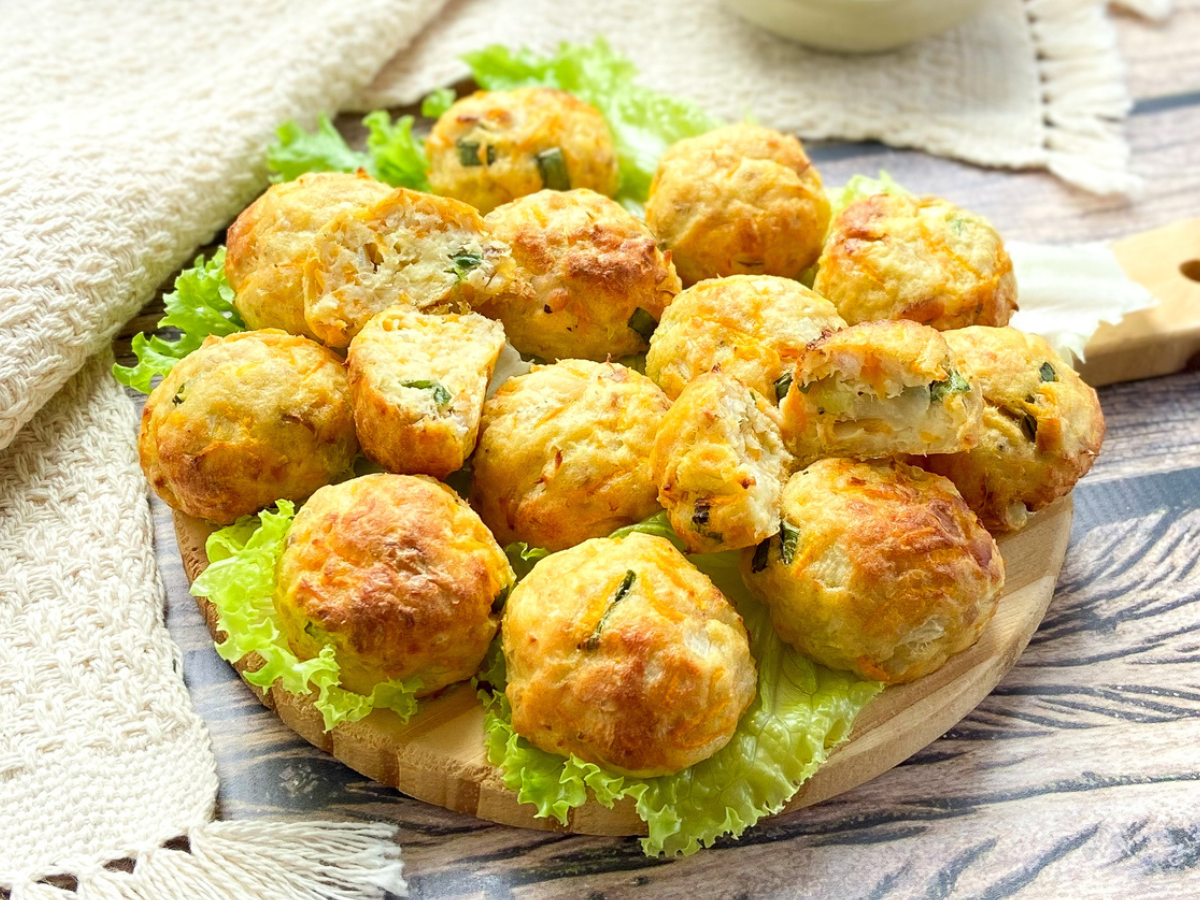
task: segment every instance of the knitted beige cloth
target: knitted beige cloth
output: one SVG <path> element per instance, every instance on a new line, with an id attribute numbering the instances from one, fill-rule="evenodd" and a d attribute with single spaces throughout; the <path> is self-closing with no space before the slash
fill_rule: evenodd
<path id="1" fill-rule="evenodd" d="M 163 594 L 155 565 L 145 483 L 136 461 L 134 413 L 110 375 L 111 355 L 95 356 L 167 276 L 236 215 L 265 183 L 264 152 L 280 122 L 335 110 L 424 25 L 441 0 L 235 0 L 128 2 L 120 0 L 48 0 L 0 6 L 4 53 L 0 76 L 0 476 L 0 889 L 15 899 L 74 896 L 40 880 L 61 873 L 75 878 L 80 897 L 149 899 L 369 897 L 403 889 L 393 826 L 369 824 L 212 822 L 217 786 L 214 757 L 203 725 L 193 712 L 178 671 L 178 652 L 162 624 Z M 138 860 L 133 875 L 103 867 L 126 856 Z M 160 847 L 176 835 L 187 835 L 191 851 Z"/>
<path id="2" fill-rule="evenodd" d="M 637 65 L 647 86 L 694 99 L 711 113 L 736 121 L 749 113 L 763 124 L 807 138 L 873 139 L 990 166 L 1047 168 L 1069 182 L 1098 193 L 1130 193 L 1137 188 L 1121 123 L 1130 106 L 1112 24 L 1099 0 L 993 0 L 980 15 L 955 30 L 888 53 L 848 56 L 805 49 L 745 22 L 715 0 L 615 0 L 587 3 L 556 0 L 453 0 L 410 49 L 393 59 L 353 104 L 362 109 L 414 103 L 433 88 L 462 79 L 469 73 L 459 54 L 493 43 L 551 51 L 560 40 L 590 41 L 599 33 Z M 1128 0 L 1123 5 L 1158 18 L 1169 12 L 1169 0 Z"/>

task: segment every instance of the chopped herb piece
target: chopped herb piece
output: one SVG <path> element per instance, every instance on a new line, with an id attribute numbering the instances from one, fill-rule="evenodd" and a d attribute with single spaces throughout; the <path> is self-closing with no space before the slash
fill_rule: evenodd
<path id="1" fill-rule="evenodd" d="M 497 595 L 491 606 L 491 611 L 496 614 L 502 610 L 511 592 L 512 585 L 505 585 Z"/>
<path id="2" fill-rule="evenodd" d="M 781 559 L 784 563 L 790 565 L 793 561 L 800 534 L 799 529 L 785 521 L 781 521 L 781 549 L 780 553 Z"/>
<path id="3" fill-rule="evenodd" d="M 482 264 L 484 256 L 464 249 L 460 251 L 451 258 L 452 269 L 448 270 L 452 272 L 461 280 L 465 279 L 472 270 Z"/>
<path id="4" fill-rule="evenodd" d="M 175 406 L 181 405 L 186 398 L 185 393 L 188 384 L 184 382 L 172 399 L 172 404 Z"/>
<path id="5" fill-rule="evenodd" d="M 1044 362 L 1039 369 L 1040 380 L 1043 382 L 1053 382 L 1058 380 L 1054 367 L 1048 362 Z"/>
<path id="6" fill-rule="evenodd" d="M 970 392 L 970 385 L 966 378 L 954 369 L 950 369 L 948 378 L 946 380 L 931 382 L 930 387 L 931 402 L 941 402 L 948 394 Z"/>
<path id="7" fill-rule="evenodd" d="M 456 92 L 452 89 L 445 86 L 432 92 L 423 99 L 421 106 L 421 115 L 430 118 L 439 118 L 451 107 L 456 100 Z"/>
<path id="8" fill-rule="evenodd" d="M 1036 442 L 1038 426 L 1037 419 L 1034 415 L 1023 409 L 1016 409 L 1006 406 L 998 406 L 998 411 L 1003 415 L 1018 424 L 1028 440 L 1032 442 Z"/>
<path id="9" fill-rule="evenodd" d="M 536 161 L 544 186 L 549 189 L 566 191 L 571 188 L 570 181 L 565 159 L 561 149 L 556 147 L 543 151 L 536 156 Z"/>
<path id="10" fill-rule="evenodd" d="M 1019 421 L 1023 432 L 1030 442 L 1036 443 L 1037 438 L 1038 424 L 1035 416 L 1026 412 L 1021 416 Z"/>
<path id="11" fill-rule="evenodd" d="M 479 153 L 481 146 L 480 142 L 461 139 L 456 142 L 460 164 L 466 167 L 479 167 L 484 164 L 480 157 Z M 486 152 L 488 164 L 495 161 L 494 148 L 488 147 Z"/>
<path id="12" fill-rule="evenodd" d="M 628 327 L 638 333 L 644 340 L 649 341 L 658 324 L 652 315 L 642 308 L 638 306 L 628 320 Z"/>
<path id="13" fill-rule="evenodd" d="M 793 374 L 789 372 L 779 377 L 774 383 L 775 394 L 778 401 L 782 401 L 787 394 L 793 382 Z"/>
<path id="14" fill-rule="evenodd" d="M 806 383 L 799 385 L 798 390 L 802 393 L 806 395 L 808 394 L 812 386 L 812 383 Z"/>
<path id="15" fill-rule="evenodd" d="M 400 382 L 402 387 L 426 390 L 432 391 L 436 404 L 440 407 L 444 407 L 449 404 L 452 398 L 452 394 L 442 385 L 438 382 L 431 380 L 412 380 Z"/>
<path id="16" fill-rule="evenodd" d="M 619 587 L 592 633 L 584 642 L 583 649 L 593 651 L 598 648 L 600 635 L 617 605 L 629 594 L 636 576 L 632 570 L 628 570 Z"/>
<path id="17" fill-rule="evenodd" d="M 753 573 L 758 573 L 764 570 L 768 564 L 771 538 L 769 538 L 759 543 L 756 548 L 752 558 L 751 568 Z"/>

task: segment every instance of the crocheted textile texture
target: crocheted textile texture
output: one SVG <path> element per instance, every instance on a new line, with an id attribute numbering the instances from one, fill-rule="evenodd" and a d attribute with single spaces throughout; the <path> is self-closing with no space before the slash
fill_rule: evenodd
<path id="1" fill-rule="evenodd" d="M 210 818 L 218 784 L 208 736 L 178 675 L 178 651 L 162 621 L 162 592 L 151 547 L 152 524 L 142 475 L 136 461 L 136 417 L 130 402 L 107 373 L 112 361 L 103 354 L 92 360 L 35 418 L 0 456 L 0 648 L 0 783 L 3 787 L 4 826 L 0 830 L 0 884 L 31 880 L 59 870 L 66 860 L 78 871 L 101 867 L 106 861 L 159 844 Z"/>
<path id="2" fill-rule="evenodd" d="M 313 823 L 304 827 L 212 822 L 217 786 L 212 747 L 179 675 L 178 652 L 162 624 L 163 591 L 155 565 L 145 481 L 137 465 L 134 410 L 110 376 L 112 334 L 150 299 L 156 287 L 238 213 L 266 183 L 265 152 L 279 123 L 292 117 L 310 125 L 321 111 L 334 111 L 438 10 L 442 0 L 257 0 L 158 0 L 151 4 L 103 0 L 51 0 L 0 8 L 5 50 L 0 77 L 0 445 L 0 895 L 26 898 L 64 895 L 38 880 L 61 872 L 76 878 L 81 895 L 118 898 L 374 896 L 403 887 L 392 826 Z M 103 869 L 106 861 L 136 856 L 135 875 Z M 158 845 L 182 833 L 190 837 L 191 854 Z"/>
<path id="3" fill-rule="evenodd" d="M 805 49 L 745 22 L 714 0 L 609 0 L 600 4 L 553 0 L 454 0 L 406 52 L 392 60 L 353 105 L 366 109 L 414 102 L 432 89 L 468 75 L 458 55 L 494 42 L 549 51 L 561 40 L 590 41 L 599 33 L 637 65 L 647 86 L 691 98 L 711 112 L 734 121 L 750 114 L 763 124 L 810 138 L 875 139 L 993 167 L 1047 167 L 1066 180 L 1099 193 L 1132 191 L 1138 184 L 1128 170 L 1129 149 L 1120 124 L 1130 105 L 1111 24 L 1098 0 L 994 0 L 980 15 L 955 30 L 888 53 L 844 56 Z M 1166 15 L 1166 2 L 1128 0 L 1123 4 L 1147 15 Z"/>
<path id="4" fill-rule="evenodd" d="M 311 0 L 228 0 L 127 3 L 116 0 L 49 0 L 7 5 L 0 13 L 0 33 L 4 33 L 4 65 L 0 67 L 0 212 L 0 408 L 0 449 L 8 444 L 39 407 L 148 300 L 156 286 L 237 214 L 266 182 L 264 155 L 277 126 L 289 117 L 312 123 L 318 112 L 337 110 L 441 5 L 442 0 Z"/>

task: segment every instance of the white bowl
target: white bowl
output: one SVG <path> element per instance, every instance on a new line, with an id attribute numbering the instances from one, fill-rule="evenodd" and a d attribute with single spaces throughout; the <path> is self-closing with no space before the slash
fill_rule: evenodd
<path id="1" fill-rule="evenodd" d="M 970 17 L 990 0 L 722 0 L 725 7 L 753 23 L 782 36 L 813 47 L 844 52 L 875 52 L 894 48 L 948 29 Z"/>

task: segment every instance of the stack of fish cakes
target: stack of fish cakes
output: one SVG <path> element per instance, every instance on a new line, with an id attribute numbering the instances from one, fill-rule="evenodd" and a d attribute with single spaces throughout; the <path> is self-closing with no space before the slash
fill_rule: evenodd
<path id="1" fill-rule="evenodd" d="M 1104 426 L 1094 394 L 1042 340 L 1004 327 L 1016 304 L 1010 260 L 987 221 L 940 200 L 881 193 L 833 214 L 819 175 L 797 139 L 743 123 L 678 143 L 662 159 L 641 221 L 613 200 L 619 181 L 614 141 L 598 111 L 556 90 L 526 89 L 466 96 L 439 118 L 428 143 L 434 194 L 385 187 L 363 175 L 324 173 L 273 186 L 230 227 L 226 269 L 240 315 L 258 331 L 210 340 L 176 368 L 148 399 L 139 447 L 153 488 L 173 507 L 224 525 L 280 499 L 303 501 L 280 563 L 276 604 L 289 644 L 302 659 L 333 646 L 353 691 L 389 678 L 420 678 L 425 696 L 473 674 L 498 627 L 502 632 L 515 730 L 538 746 L 640 776 L 678 772 L 727 744 L 756 689 L 747 633 L 733 604 L 666 539 L 610 534 L 664 509 L 689 552 L 739 551 L 746 585 L 768 605 L 778 634 L 821 663 L 894 684 L 924 675 L 979 638 L 1003 587 L 1003 561 L 988 529 L 1009 530 L 1071 488 L 1098 452 Z M 555 551 L 518 584 L 501 546 L 514 541 Z M 533 363 L 506 380 L 492 377 L 514 349 Z M 439 481 L 463 470 L 472 476 L 468 502 Z M 357 452 L 384 472 L 352 478 Z"/>

